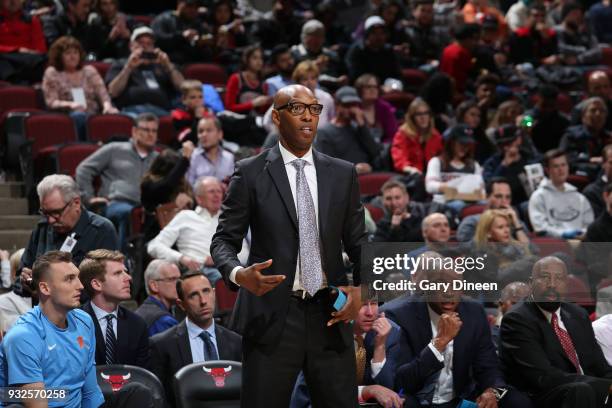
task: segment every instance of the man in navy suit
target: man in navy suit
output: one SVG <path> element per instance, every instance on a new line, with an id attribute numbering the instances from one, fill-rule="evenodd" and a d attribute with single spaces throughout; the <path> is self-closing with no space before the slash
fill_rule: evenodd
<path id="1" fill-rule="evenodd" d="M 485 311 L 481 304 L 462 298 L 461 292 L 450 290 L 426 290 L 422 295 L 404 296 L 390 302 L 382 308 L 387 316 L 399 325 L 401 331 L 399 360 L 395 380 L 395 389 L 401 389 L 406 395 L 405 407 L 414 408 L 427 407 L 454 408 L 464 399 L 476 401 L 479 408 L 516 407 L 524 408 L 531 406 L 529 399 L 516 390 L 509 390 L 499 402 L 496 393 L 507 386 L 502 376 Z M 442 268 L 425 270 L 424 274 L 430 283 L 449 283 L 463 277 L 452 270 Z"/>
<path id="2" fill-rule="evenodd" d="M 125 267 L 123 254 L 117 251 L 98 249 L 87 253 L 79 267 L 80 273 L 80 280 L 92 300 L 83 305 L 82 309 L 90 314 L 95 325 L 96 341 L 96 365 L 113 364 L 128 364 L 148 368 L 149 362 L 149 346 L 147 325 L 141 317 L 118 304 L 122 301 L 131 299 L 130 284 L 131 278 Z"/>
<path id="3" fill-rule="evenodd" d="M 379 313 L 378 303 L 376 299 L 370 299 L 363 304 L 355 320 L 353 327 L 356 356 L 358 395 L 360 401 L 374 401 L 386 408 L 400 407 L 403 403 L 399 395 L 392 390 L 399 351 L 400 330 L 396 324 L 386 318 L 384 313 Z M 290 408 L 302 408 L 311 407 L 310 398 L 303 374 L 301 373 L 295 386 Z"/>

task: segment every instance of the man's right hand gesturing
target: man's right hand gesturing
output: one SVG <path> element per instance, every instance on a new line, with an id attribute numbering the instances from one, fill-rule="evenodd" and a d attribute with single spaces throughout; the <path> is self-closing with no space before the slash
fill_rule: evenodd
<path id="1" fill-rule="evenodd" d="M 246 268 L 239 269 L 236 273 L 235 278 L 236 283 L 256 295 L 261 296 L 273 289 L 287 278 L 283 275 L 265 275 L 261 273 L 261 271 L 270 267 L 272 263 L 272 258 L 262 263 L 256 263 Z"/>

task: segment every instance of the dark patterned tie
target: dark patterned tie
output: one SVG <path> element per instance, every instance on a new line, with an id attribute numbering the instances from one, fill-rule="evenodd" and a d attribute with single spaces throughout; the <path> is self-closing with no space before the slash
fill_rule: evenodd
<path id="1" fill-rule="evenodd" d="M 323 282 L 318 230 L 317 226 L 315 208 L 314 204 L 306 178 L 304 170 L 304 166 L 308 164 L 305 160 L 297 159 L 290 163 L 296 170 L 296 200 L 298 212 L 300 268 L 300 284 L 312 297 L 321 287 Z"/>
<path id="2" fill-rule="evenodd" d="M 114 364 L 115 362 L 116 348 L 117 342 L 115 334 L 113 327 L 113 320 L 115 317 L 112 313 L 105 316 L 107 321 L 105 341 L 105 356 L 107 365 Z"/>
<path id="3" fill-rule="evenodd" d="M 580 372 L 577 354 L 574 346 L 572 340 L 567 331 L 563 330 L 559 325 L 557 314 L 553 313 L 551 318 L 551 322 L 553 329 L 559 340 L 562 346 L 562 347 L 570 361 L 572 362 L 575 367 L 577 373 Z"/>
<path id="4" fill-rule="evenodd" d="M 356 335 L 355 339 L 357 346 L 355 350 L 356 364 L 356 369 L 357 385 L 361 385 L 365 384 L 366 359 L 366 350 L 364 344 L 364 338 L 360 335 Z"/>
<path id="5" fill-rule="evenodd" d="M 214 345 L 211 339 L 210 332 L 204 331 L 199 334 L 199 337 L 203 340 L 204 346 L 204 355 L 205 361 L 211 361 L 218 360 L 218 355 Z"/>

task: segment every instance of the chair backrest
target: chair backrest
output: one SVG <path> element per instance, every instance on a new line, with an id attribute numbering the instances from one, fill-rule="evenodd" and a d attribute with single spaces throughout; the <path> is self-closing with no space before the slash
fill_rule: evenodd
<path id="1" fill-rule="evenodd" d="M 414 95 L 407 92 L 391 92 L 383 95 L 382 94 L 382 98 L 394 106 L 394 107 L 403 111 L 406 111 L 411 103 L 415 99 Z"/>
<path id="2" fill-rule="evenodd" d="M 34 158 L 42 150 L 57 145 L 73 142 L 77 140 L 75 125 L 71 117 L 64 114 L 43 114 L 39 115 L 33 115 L 28 117 L 25 122 L 26 139 L 33 141 L 32 152 Z"/>
<path id="3" fill-rule="evenodd" d="M 567 286 L 568 290 L 566 294 L 566 298 L 568 301 L 576 303 L 582 306 L 589 307 L 593 306 L 595 303 L 592 298 L 590 290 L 582 279 L 574 275 L 570 274 L 568 277 L 568 282 Z"/>
<path id="4" fill-rule="evenodd" d="M 131 133 L 133 125 L 133 121 L 129 116 L 118 114 L 111 114 L 109 115 L 94 115 L 89 117 L 87 123 L 87 134 L 90 141 L 97 142 L 106 142 L 114 137 L 131 137 Z"/>
<path id="5" fill-rule="evenodd" d="M 481 214 L 486 209 L 486 205 L 478 204 L 474 204 L 462 208 L 462 209 L 460 213 L 460 218 L 462 219 L 468 216 L 472 215 Z"/>
<path id="6" fill-rule="evenodd" d="M 382 172 L 374 172 L 376 173 L 371 173 L 359 175 L 358 178 L 360 189 L 361 196 L 375 196 L 380 194 L 380 190 L 383 184 L 388 180 L 393 177 L 398 175 L 394 173 Z"/>
<path id="7" fill-rule="evenodd" d="M 240 397 L 242 364 L 238 362 L 225 360 L 219 360 L 199 363 L 194 363 L 184 367 L 177 372 L 174 377 L 174 388 L 176 399 L 176 404 L 178 408 L 240 407 Z"/>
<path id="8" fill-rule="evenodd" d="M 142 385 L 151 393 L 155 408 L 161 408 L 165 407 L 165 399 L 163 386 L 160 381 L 152 372 L 140 367 L 129 365 L 116 364 L 114 365 L 100 365 L 96 366 L 96 376 L 98 384 L 106 400 L 114 393 L 120 391 L 126 384 L 135 383 Z"/>
<path id="9" fill-rule="evenodd" d="M 171 116 L 165 116 L 159 118 L 158 143 L 168 146 L 172 145 L 176 139 L 176 134 Z"/>
<path id="10" fill-rule="evenodd" d="M 196 64 L 188 64 L 183 70 L 185 78 L 190 79 L 196 79 L 200 81 L 204 84 L 210 84 L 214 86 L 225 86 L 227 81 L 227 74 L 225 70 L 221 65 L 206 63 L 200 63 Z"/>
<path id="11" fill-rule="evenodd" d="M 230 290 L 226 285 L 224 281 L 220 279 L 216 282 L 215 287 L 215 295 L 217 306 L 217 312 L 231 311 L 233 308 L 236 301 L 238 292 Z"/>
<path id="12" fill-rule="evenodd" d="M 37 109 L 38 107 L 36 92 L 33 88 L 29 87 L 14 86 L 0 87 L 0 116 L 5 112 L 14 109 Z"/>
<path id="13" fill-rule="evenodd" d="M 381 219 L 384 217 L 384 211 L 382 208 L 375 206 L 371 204 L 364 204 L 365 208 L 367 208 L 374 222 L 376 223 Z"/>
<path id="14" fill-rule="evenodd" d="M 75 175 L 77 166 L 85 159 L 98 149 L 99 145 L 91 143 L 76 143 L 63 146 L 58 150 L 57 157 L 57 167 L 56 172 L 59 174 L 66 174 L 74 177 Z"/>
<path id="15" fill-rule="evenodd" d="M 94 67 L 103 80 L 105 79 L 106 74 L 110 68 L 111 64 L 106 62 L 98 61 L 90 61 L 85 63 L 86 65 L 90 65 Z"/>

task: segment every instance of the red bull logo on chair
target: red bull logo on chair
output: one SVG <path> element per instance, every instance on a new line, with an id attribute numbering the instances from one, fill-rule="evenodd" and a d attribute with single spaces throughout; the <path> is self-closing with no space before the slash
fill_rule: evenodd
<path id="1" fill-rule="evenodd" d="M 110 384 L 113 392 L 117 392 L 127 383 L 131 376 L 131 373 L 128 372 L 126 375 L 107 375 L 102 372 L 101 371 L 100 375 L 106 382 Z"/>
<path id="2" fill-rule="evenodd" d="M 204 366 L 203 370 L 212 377 L 216 387 L 225 387 L 225 378 L 229 376 L 232 369 L 232 366 L 213 368 L 208 368 Z"/>

